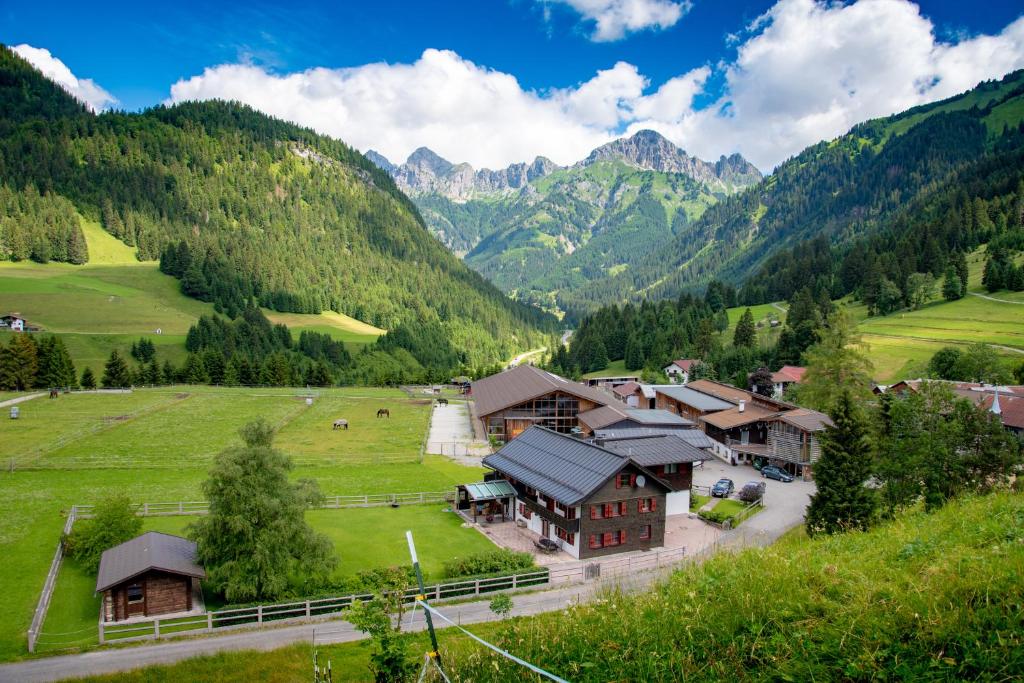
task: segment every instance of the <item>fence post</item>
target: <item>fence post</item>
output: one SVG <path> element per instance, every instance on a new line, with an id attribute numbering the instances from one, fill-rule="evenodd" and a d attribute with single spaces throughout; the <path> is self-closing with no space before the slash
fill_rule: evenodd
<path id="1" fill-rule="evenodd" d="M 262 624 L 263 620 L 263 607 L 262 605 L 258 605 L 257 609 L 258 623 Z"/>
<path id="2" fill-rule="evenodd" d="M 160 636 L 160 621 L 159 619 L 155 619 L 153 623 L 154 623 L 154 638 L 159 638 Z"/>
<path id="3" fill-rule="evenodd" d="M 213 629 L 213 613 L 208 611 L 207 614 L 207 630 L 212 631 Z"/>
<path id="4" fill-rule="evenodd" d="M 104 623 L 101 618 L 98 627 L 98 643 L 102 646 L 105 642 L 105 630 Z"/>
<path id="5" fill-rule="evenodd" d="M 178 509 L 179 514 L 182 514 L 184 511 L 183 506 L 184 502 L 179 500 Z"/>
<path id="6" fill-rule="evenodd" d="M 148 516 L 149 512 L 149 504 L 144 502 L 143 507 L 143 516 Z"/>
<path id="7" fill-rule="evenodd" d="M 518 575 L 514 574 L 513 574 L 512 579 L 512 587 L 513 589 L 517 588 L 517 581 Z"/>
<path id="8" fill-rule="evenodd" d="M 311 615 L 311 607 L 310 602 L 308 599 L 305 603 L 305 615 L 308 619 Z"/>
<path id="9" fill-rule="evenodd" d="M 478 578 L 475 582 L 475 595 L 480 595 L 480 581 Z"/>

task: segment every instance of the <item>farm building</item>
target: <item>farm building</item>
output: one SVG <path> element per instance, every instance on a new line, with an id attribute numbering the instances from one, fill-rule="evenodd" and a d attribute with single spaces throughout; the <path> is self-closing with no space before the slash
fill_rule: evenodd
<path id="1" fill-rule="evenodd" d="M 633 408 L 642 408 L 655 409 L 656 398 L 653 386 L 636 382 L 629 382 L 616 387 L 611 391 L 620 401 Z"/>
<path id="2" fill-rule="evenodd" d="M 659 385 L 654 387 L 656 408 L 672 412 L 692 421 L 696 421 L 706 414 L 727 409 L 733 406 L 733 403 L 687 387 L 671 385 Z"/>
<path id="3" fill-rule="evenodd" d="M 157 532 L 148 532 L 105 551 L 101 557 L 95 591 L 103 594 L 102 617 L 107 623 L 128 619 L 186 612 L 203 603 L 198 582 L 205 577 L 205 571 L 196 563 L 196 544 L 184 538 Z"/>
<path id="4" fill-rule="evenodd" d="M 581 413 L 614 403 L 616 399 L 610 393 L 572 381 L 529 365 L 522 365 L 473 382 L 472 393 L 475 400 L 475 412 L 489 438 L 501 443 L 510 441 L 530 427 L 538 424 L 560 433 L 571 433 L 579 426 L 577 416 Z"/>
<path id="5" fill-rule="evenodd" d="M 632 458 L 606 448 L 535 425 L 485 459 L 482 464 L 494 471 L 488 479 L 508 482 L 515 491 L 513 518 L 542 539 L 550 539 L 572 557 L 583 559 L 627 551 L 662 547 L 665 534 L 666 496 L 674 490 L 650 470 Z"/>
<path id="6" fill-rule="evenodd" d="M 693 365 L 699 361 L 692 359 L 682 359 L 674 361 L 662 369 L 672 382 L 678 384 L 687 384 L 690 380 Z"/>
<path id="7" fill-rule="evenodd" d="M 630 383 L 634 383 L 638 381 L 639 377 L 635 375 L 629 375 L 625 376 L 615 376 L 595 377 L 587 380 L 587 385 L 593 387 L 609 390 L 613 390 L 617 387 Z"/>
<path id="8" fill-rule="evenodd" d="M 689 512 L 693 465 L 713 459 L 709 452 L 691 444 L 682 435 L 681 431 L 643 436 L 612 438 L 594 438 L 593 443 L 627 457 L 650 470 L 669 486 L 671 490 L 666 495 L 665 515 L 684 514 Z"/>
<path id="9" fill-rule="evenodd" d="M 27 331 L 31 332 L 38 331 L 39 328 L 29 325 L 28 322 L 17 313 L 11 313 L 0 317 L 0 330 L 6 329 L 16 332 L 20 332 Z"/>
<path id="10" fill-rule="evenodd" d="M 591 434 L 598 429 L 608 429 L 645 426 L 654 427 L 684 427 L 695 428 L 695 423 L 667 410 L 656 410 L 624 407 L 616 402 L 578 414 L 578 420 L 581 431 L 587 434 Z"/>

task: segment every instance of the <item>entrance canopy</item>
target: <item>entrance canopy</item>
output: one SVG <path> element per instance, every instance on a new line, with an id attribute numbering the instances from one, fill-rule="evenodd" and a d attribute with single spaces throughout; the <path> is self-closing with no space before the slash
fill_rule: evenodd
<path id="1" fill-rule="evenodd" d="M 459 487 L 467 492 L 469 501 L 474 502 L 483 502 L 517 497 L 516 491 L 512 485 L 506 480 L 493 480 L 495 481 L 482 482 L 470 484 L 466 484 Z"/>

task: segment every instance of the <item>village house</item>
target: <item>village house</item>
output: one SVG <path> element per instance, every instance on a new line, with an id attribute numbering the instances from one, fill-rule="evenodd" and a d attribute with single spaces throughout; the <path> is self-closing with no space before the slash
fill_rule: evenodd
<path id="1" fill-rule="evenodd" d="M 693 389 L 687 386 L 663 385 L 657 385 L 653 387 L 655 394 L 655 407 L 662 410 L 666 410 L 679 415 L 696 423 L 704 415 L 733 407 L 733 403 Z"/>
<path id="2" fill-rule="evenodd" d="M 157 532 L 149 532 L 107 550 L 102 554 L 96 584 L 96 592 L 102 595 L 102 619 L 106 622 L 187 612 L 202 606 L 202 595 L 198 582 L 205 577 L 205 572 L 196 562 L 196 544 L 184 538 Z"/>
<path id="3" fill-rule="evenodd" d="M 27 321 L 17 313 L 11 313 L 0 317 L 0 331 L 5 329 L 16 332 L 36 332 L 40 328 L 29 325 Z"/>
<path id="4" fill-rule="evenodd" d="M 665 534 L 666 497 L 674 489 L 631 457 L 544 427 L 533 426 L 483 460 L 484 466 L 494 471 L 486 481 L 504 480 L 515 490 L 513 515 L 516 522 L 544 539 L 550 539 L 573 558 L 584 559 L 633 550 L 644 550 L 663 546 Z"/>
<path id="5" fill-rule="evenodd" d="M 695 428 L 695 423 L 667 410 L 647 409 L 624 407 L 620 404 L 613 403 L 578 414 L 578 419 L 580 430 L 583 434 L 591 434 L 600 429 L 610 429 L 630 427 L 674 427 Z"/>
<path id="6" fill-rule="evenodd" d="M 802 381 L 803 377 L 806 372 L 806 368 L 798 366 L 783 365 L 778 371 L 772 373 L 771 379 L 772 379 L 774 395 L 775 398 L 782 398 L 785 392 L 790 386 L 798 384 Z M 751 385 L 751 392 L 755 388 Z"/>
<path id="7" fill-rule="evenodd" d="M 925 379 L 901 380 L 886 388 L 876 390 L 875 394 L 888 393 L 901 397 L 920 392 L 923 383 L 932 382 L 948 386 L 954 395 L 980 406 L 997 415 L 1005 428 L 1015 434 L 1024 438 L 1024 385 L 1002 385 L 998 386 L 981 383 Z"/>
<path id="8" fill-rule="evenodd" d="M 629 375 L 627 376 L 610 376 L 590 378 L 586 382 L 588 386 L 594 387 L 607 390 L 612 390 L 628 383 L 634 383 L 638 381 L 639 377 L 635 375 Z"/>
<path id="9" fill-rule="evenodd" d="M 671 490 L 666 496 L 665 515 L 686 514 L 690 509 L 690 493 L 694 465 L 714 458 L 708 452 L 690 443 L 682 435 L 681 431 L 658 434 L 613 438 L 594 438 L 593 443 L 627 457 L 650 470 L 669 486 Z"/>
<path id="10" fill-rule="evenodd" d="M 617 402 L 615 398 L 608 392 L 569 380 L 529 365 L 522 365 L 476 381 L 472 385 L 476 416 L 488 437 L 499 443 L 509 442 L 531 426 L 538 425 L 566 434 L 578 431 L 579 425 L 577 418 L 578 414 Z"/>
<path id="11" fill-rule="evenodd" d="M 692 359 L 675 360 L 663 369 L 664 373 L 669 377 L 670 381 L 676 384 L 687 384 L 690 380 L 693 366 L 700 361 Z"/>
<path id="12" fill-rule="evenodd" d="M 634 381 L 615 387 L 612 391 L 613 395 L 628 406 L 634 408 L 640 408 L 655 409 L 656 397 L 653 386 Z"/>

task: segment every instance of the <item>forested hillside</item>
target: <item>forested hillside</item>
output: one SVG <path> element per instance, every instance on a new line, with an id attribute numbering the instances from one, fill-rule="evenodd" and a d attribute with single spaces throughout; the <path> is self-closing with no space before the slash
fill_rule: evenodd
<path id="1" fill-rule="evenodd" d="M 83 262 L 87 257 L 77 215 L 100 221 L 105 229 L 138 250 L 139 259 L 161 259 L 161 269 L 179 278 L 185 294 L 213 303 L 228 315 L 238 315 L 250 301 L 277 311 L 308 313 L 334 310 L 384 328 L 441 329 L 465 363 L 494 362 L 538 341 L 554 321 L 537 310 L 512 302 L 431 238 L 416 209 L 386 174 L 345 144 L 232 103 L 212 102 L 160 107 L 138 114 L 110 113 L 95 116 L 5 47 L 0 53 L 0 258 Z"/>

